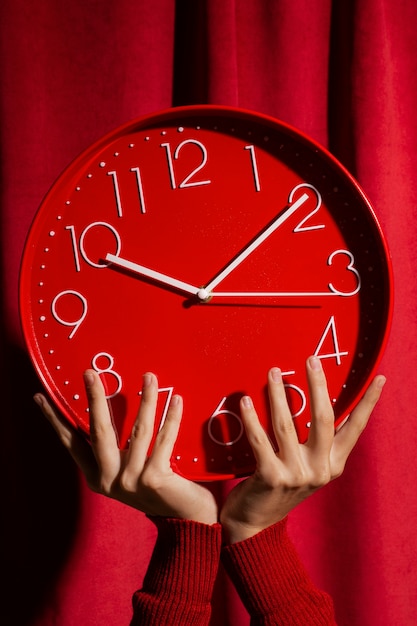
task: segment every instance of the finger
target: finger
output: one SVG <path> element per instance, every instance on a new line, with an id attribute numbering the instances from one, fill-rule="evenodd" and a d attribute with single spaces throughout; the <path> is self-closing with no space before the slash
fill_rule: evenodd
<path id="1" fill-rule="evenodd" d="M 311 449 L 312 447 L 317 455 L 328 455 L 333 443 L 334 437 L 334 414 L 327 387 L 326 378 L 322 366 L 321 361 L 318 357 L 314 356 L 307 360 L 306 366 L 312 416 L 311 423 L 311 427 L 307 444 Z"/>
<path id="2" fill-rule="evenodd" d="M 267 434 L 261 424 L 251 398 L 245 395 L 240 402 L 240 408 L 241 416 L 245 430 L 245 433 L 254 455 L 258 471 L 263 474 L 265 468 L 276 462 L 276 458 L 275 451 Z"/>
<path id="3" fill-rule="evenodd" d="M 155 424 L 155 416 L 157 404 L 158 392 L 158 382 L 156 376 L 150 372 L 144 374 L 143 378 L 141 400 L 140 406 L 136 420 L 132 430 L 127 459 L 127 468 L 137 476 L 139 475 L 142 470 L 147 457 L 150 444 L 153 436 Z"/>
<path id="4" fill-rule="evenodd" d="M 68 451 L 78 466 L 87 477 L 95 473 L 97 466 L 94 455 L 91 448 L 84 435 L 68 422 L 60 413 L 56 411 L 42 394 L 36 394 L 34 399 L 44 415 L 54 428 L 61 442 Z"/>
<path id="5" fill-rule="evenodd" d="M 150 457 L 150 462 L 154 468 L 159 468 L 161 471 L 170 467 L 170 462 L 174 447 L 178 434 L 182 418 L 183 404 L 182 398 L 178 395 L 174 395 L 171 400 L 167 413 L 165 421 L 156 438 Z"/>
<path id="6" fill-rule="evenodd" d="M 274 432 L 279 448 L 279 456 L 283 459 L 292 458 L 298 454 L 298 450 L 299 444 L 293 418 L 289 407 L 284 384 L 280 368 L 272 368 L 268 373 L 268 390 L 271 412 L 272 423 Z"/>
<path id="7" fill-rule="evenodd" d="M 118 448 L 117 437 L 113 424 L 103 385 L 99 376 L 94 370 L 87 370 L 84 374 L 84 382 L 88 400 L 89 407 L 90 427 L 90 439 L 92 448 L 98 464 L 100 468 L 103 482 L 103 486 L 112 481 L 119 471 L 120 463 L 120 452 Z"/>
<path id="8" fill-rule="evenodd" d="M 334 453 L 339 463 L 343 466 L 367 424 L 374 408 L 379 400 L 386 381 L 385 376 L 379 375 L 374 379 L 362 398 L 345 423 L 335 435 Z"/>

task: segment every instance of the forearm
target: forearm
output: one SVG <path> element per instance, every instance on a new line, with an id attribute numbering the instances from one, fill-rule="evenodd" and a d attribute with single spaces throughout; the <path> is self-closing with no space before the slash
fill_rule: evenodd
<path id="1" fill-rule="evenodd" d="M 251 626 L 311 626 L 335 626 L 333 603 L 329 596 L 315 587 L 307 573 L 287 533 L 287 518 L 271 527 L 246 540 L 223 547 L 221 559 L 251 617 Z"/>
<path id="2" fill-rule="evenodd" d="M 160 626 L 164 624 L 175 624 L 175 626 L 205 626 L 209 623 L 211 612 L 211 599 L 219 562 L 221 542 L 221 528 L 219 524 L 209 525 L 179 519 L 158 517 L 152 519 L 159 531 L 149 566 L 141 589 L 136 592 L 133 597 L 134 613 L 131 626 Z"/>

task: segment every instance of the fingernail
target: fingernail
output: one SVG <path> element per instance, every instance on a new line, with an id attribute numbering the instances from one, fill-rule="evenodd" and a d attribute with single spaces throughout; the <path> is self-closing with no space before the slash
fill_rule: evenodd
<path id="1" fill-rule="evenodd" d="M 173 395 L 171 399 L 170 405 L 174 407 L 179 405 L 180 400 L 180 396 L 178 395 Z"/>
<path id="2" fill-rule="evenodd" d="M 42 408 L 43 406 L 43 399 L 41 395 L 40 394 L 36 394 L 33 399 L 38 406 Z"/>
<path id="3" fill-rule="evenodd" d="M 275 367 L 271 369 L 271 377 L 274 382 L 280 382 L 282 379 L 282 373 L 280 368 Z"/>
<path id="4" fill-rule="evenodd" d="M 250 397 L 251 396 L 243 396 L 241 400 L 244 408 L 252 408 L 253 405 L 252 400 Z"/>
<path id="5" fill-rule="evenodd" d="M 152 379 L 152 375 L 149 373 L 145 373 L 143 376 L 143 387 L 147 387 L 151 385 Z"/>
<path id="6" fill-rule="evenodd" d="M 322 369 L 321 359 L 316 356 L 311 356 L 309 359 L 309 364 L 312 370 L 319 371 Z"/>
<path id="7" fill-rule="evenodd" d="M 91 372 L 87 371 L 85 371 L 83 376 L 86 387 L 91 387 L 94 383 L 94 376 Z"/>
<path id="8" fill-rule="evenodd" d="M 384 386 L 386 382 L 386 377 L 381 375 L 378 379 L 377 381 L 377 385 L 379 389 L 382 389 Z"/>

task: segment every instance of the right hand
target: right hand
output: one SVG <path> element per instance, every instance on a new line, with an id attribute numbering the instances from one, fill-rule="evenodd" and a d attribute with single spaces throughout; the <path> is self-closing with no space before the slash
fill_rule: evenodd
<path id="1" fill-rule="evenodd" d="M 65 447 L 84 474 L 90 488 L 96 492 L 120 501 L 149 515 L 181 518 L 209 524 L 217 523 L 218 511 L 214 497 L 208 489 L 175 473 L 170 464 L 170 460 L 179 429 L 182 415 L 182 398 L 177 395 L 173 397 L 163 426 L 157 436 L 152 451 L 148 457 L 149 447 L 153 436 L 158 390 L 157 377 L 151 373 L 144 374 L 141 404 L 131 435 L 129 449 L 119 450 L 104 390 L 99 375 L 93 370 L 87 370 L 83 376 L 89 404 L 91 446 L 82 434 L 68 423 L 52 406 L 42 394 L 36 394 L 35 400 L 56 431 Z"/>

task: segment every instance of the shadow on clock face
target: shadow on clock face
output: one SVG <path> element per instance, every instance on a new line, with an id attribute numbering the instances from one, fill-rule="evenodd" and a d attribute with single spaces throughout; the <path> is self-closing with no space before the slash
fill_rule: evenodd
<path id="1" fill-rule="evenodd" d="M 223 474 L 237 477 L 247 475 L 255 469 L 255 460 L 244 430 L 240 414 L 239 404 L 241 397 L 246 394 L 242 391 L 234 393 L 227 397 L 221 406 L 210 419 L 203 423 L 201 427 L 202 435 L 202 445 L 205 455 L 207 476 L 206 480 L 210 480 L 210 474 L 216 475 Z"/>

